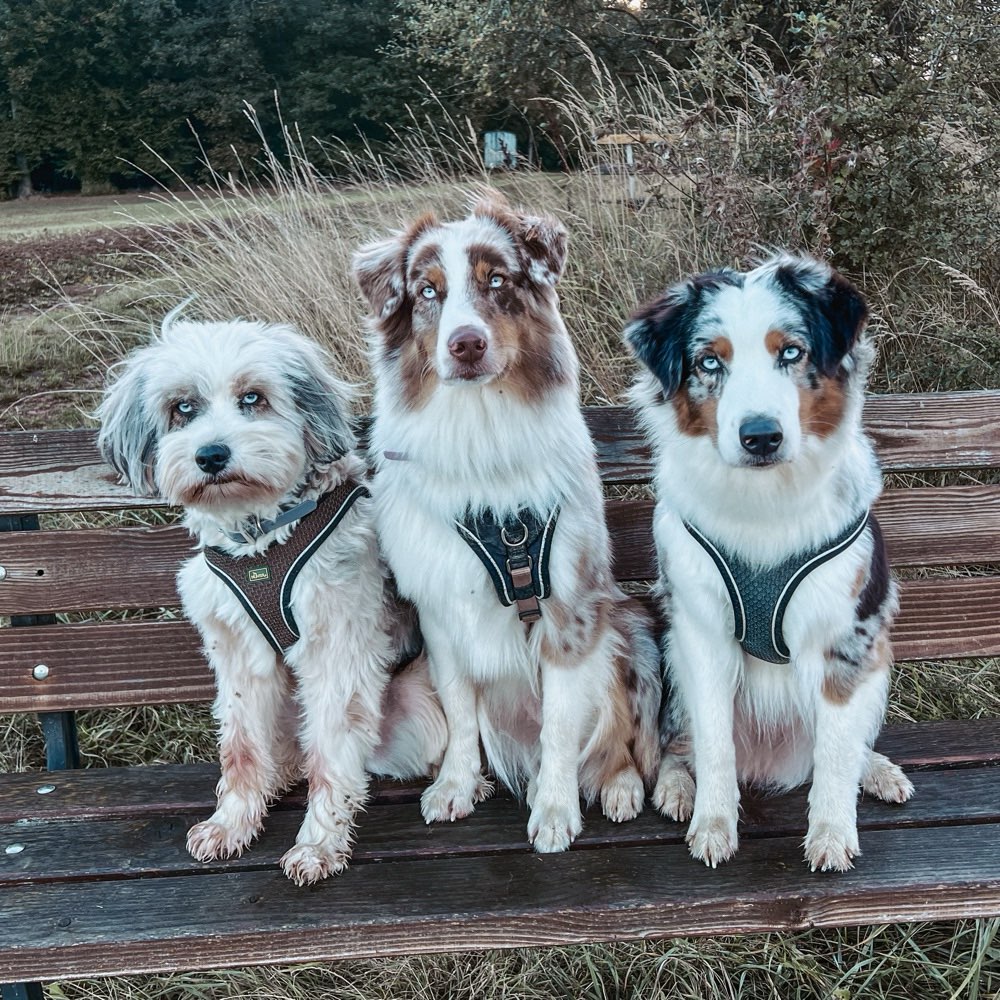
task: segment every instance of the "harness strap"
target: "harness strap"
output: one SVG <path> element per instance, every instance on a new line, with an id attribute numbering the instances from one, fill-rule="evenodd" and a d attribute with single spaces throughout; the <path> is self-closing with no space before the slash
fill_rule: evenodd
<path id="1" fill-rule="evenodd" d="M 362 496 L 371 496 L 367 487 L 346 480 L 333 490 L 319 498 L 314 512 L 303 517 L 286 542 L 280 545 L 271 544 L 263 553 L 244 556 L 233 556 L 215 547 L 206 547 L 203 552 L 208 567 L 231 591 L 276 653 L 282 655 L 302 637 L 291 607 L 291 592 L 297 576 L 326 539 L 333 533 L 355 502 Z"/>
<path id="2" fill-rule="evenodd" d="M 550 595 L 548 568 L 552 539 L 559 512 L 557 505 L 544 519 L 528 507 L 500 521 L 490 509 L 474 516 L 469 510 L 462 520 L 455 520 L 456 529 L 486 569 L 501 604 L 508 607 L 516 604 L 520 620 L 530 625 L 541 618 L 541 601 Z"/>
<path id="3" fill-rule="evenodd" d="M 871 516 L 867 509 L 837 536 L 823 543 L 818 549 L 796 553 L 777 565 L 761 567 L 746 560 L 709 539 L 692 524 L 685 522 L 685 527 L 715 563 L 730 598 L 734 615 L 734 636 L 746 653 L 771 663 L 784 664 L 790 662 L 790 652 L 783 636 L 783 619 L 792 597 L 803 580 L 818 567 L 845 550 L 862 535 Z"/>

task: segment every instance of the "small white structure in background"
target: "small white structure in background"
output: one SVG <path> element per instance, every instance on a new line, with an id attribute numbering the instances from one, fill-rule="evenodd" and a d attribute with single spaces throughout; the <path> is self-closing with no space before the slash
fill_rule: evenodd
<path id="1" fill-rule="evenodd" d="M 484 160 L 486 169 L 513 169 L 517 167 L 517 139 L 515 133 L 503 131 L 492 131 L 484 133 Z"/>
<path id="2" fill-rule="evenodd" d="M 635 163 L 633 151 L 633 144 L 648 145 L 666 144 L 671 141 L 669 136 L 639 131 L 632 133 L 618 133 L 608 134 L 598 137 L 595 141 L 597 146 L 624 148 L 624 172 L 627 178 L 628 201 L 635 202 L 637 193 L 636 184 Z"/>

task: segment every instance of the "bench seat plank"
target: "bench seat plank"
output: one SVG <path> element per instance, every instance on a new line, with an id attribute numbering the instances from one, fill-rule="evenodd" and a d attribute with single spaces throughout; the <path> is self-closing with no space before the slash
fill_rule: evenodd
<path id="1" fill-rule="evenodd" d="M 0 713 L 22 711 L 60 711 L 87 708 L 207 701 L 214 696 L 213 678 L 201 652 L 195 628 L 183 619 L 161 621 L 65 624 L 17 629 L 0 629 Z M 897 661 L 957 659 L 1000 655 L 1000 633 L 996 626 L 1000 597 L 1000 576 L 996 577 L 960 577 L 905 581 L 901 585 L 901 611 L 892 632 Z M 39 662 L 48 666 L 48 677 L 40 682 L 31 673 Z"/>
<path id="2" fill-rule="evenodd" d="M 204 813 L 213 807 L 219 770 L 215 763 L 187 764 L 150 765 L 133 768 L 90 768 L 74 771 L 34 772 L 6 775 L 0 781 L 0 823 L 35 820 L 140 819 L 156 813 Z M 972 767 L 1000 763 L 1000 719 L 979 719 L 975 720 L 899 723 L 885 727 L 875 747 L 906 769 L 932 769 Z M 425 783 L 375 782 L 375 800 L 379 802 L 415 802 Z M 300 788 L 284 800 L 290 807 L 300 807 L 305 799 Z M 38 787 L 54 785 L 51 793 L 39 795 Z"/>
<path id="3" fill-rule="evenodd" d="M 682 935 L 731 934 L 918 920 L 967 918 L 1000 914 L 1000 824 L 868 831 L 863 859 L 850 873 L 809 874 L 801 861 L 801 837 L 747 840 L 733 859 L 713 872 L 692 861 L 684 845 L 659 844 L 574 851 L 548 857 L 510 853 L 355 865 L 342 875 L 307 890 L 296 888 L 276 870 L 8 886 L 5 890 L 6 946 L 0 957 L 0 980 L 30 979 L 42 970 L 53 979 L 448 951 L 537 946 Z"/>
<path id="4" fill-rule="evenodd" d="M 179 563 L 193 553 L 193 542 L 184 527 L 151 527 L 0 533 L 0 563 L 7 571 L 0 593 L 0 615 L 171 607 L 179 603 L 174 581 Z M 892 563 L 898 567 L 916 567 L 1000 563 L 1000 486 L 897 489 L 886 493 L 875 508 L 884 531 Z M 619 580 L 636 581 L 654 578 L 657 572 L 652 536 L 653 501 L 611 501 L 606 506 L 615 555 L 615 574 Z"/>
<path id="5" fill-rule="evenodd" d="M 263 834 L 241 858 L 204 865 L 193 861 L 185 848 L 186 831 L 193 823 L 205 818 L 209 810 L 164 813 L 142 818 L 98 820 L 82 824 L 73 820 L 40 821 L 0 824 L 0 845 L 19 844 L 25 849 L 13 855 L 0 855 L 0 890 L 17 883 L 163 874 L 184 874 L 272 867 L 293 842 L 303 817 L 301 796 L 297 809 L 277 809 L 268 816 Z M 425 825 L 416 802 L 374 804 L 361 820 L 352 863 L 362 864 L 406 858 L 423 858 L 530 851 L 526 834 L 527 808 L 501 796 L 480 804 L 473 815 L 457 823 Z M 902 808 L 864 797 L 859 804 L 859 830 L 1000 821 L 1000 766 L 913 772 L 916 796 Z M 616 825 L 604 818 L 597 807 L 590 807 L 573 851 L 656 843 L 683 844 L 686 824 L 667 821 L 649 807 L 636 820 Z M 744 793 L 741 805 L 741 839 L 806 834 L 807 790 L 801 789 L 789 794 L 773 797 Z M 150 783 L 149 798 L 156 799 L 156 788 Z"/>
<path id="6" fill-rule="evenodd" d="M 865 412 L 865 426 L 875 440 L 884 469 L 892 471 L 994 467 L 1000 465 L 1000 440 L 993 430 L 1000 422 L 1000 390 L 946 393 L 869 395 Z M 96 432 L 92 430 L 7 431 L 0 436 L 0 512 L 25 513 L 159 506 L 146 498 L 137 498 L 116 482 L 113 472 L 99 460 L 95 448 Z M 608 484 L 629 484 L 648 481 L 651 474 L 649 451 L 629 409 L 622 407 L 589 407 L 584 410 L 598 453 L 602 476 Z"/>

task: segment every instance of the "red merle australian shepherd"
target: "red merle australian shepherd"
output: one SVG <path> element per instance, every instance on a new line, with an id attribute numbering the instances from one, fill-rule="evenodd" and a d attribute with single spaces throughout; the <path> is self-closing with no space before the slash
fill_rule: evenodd
<path id="1" fill-rule="evenodd" d="M 892 654 L 887 632 L 898 603 L 878 525 L 869 511 L 882 486 L 872 446 L 860 428 L 864 385 L 873 350 L 862 334 L 868 310 L 859 292 L 829 266 L 811 259 L 781 254 L 746 274 L 727 270 L 691 278 L 640 309 L 626 329 L 626 341 L 647 369 L 632 394 L 656 456 L 657 502 L 654 527 L 669 627 L 667 661 L 674 697 L 664 716 L 664 756 L 654 801 L 663 814 L 691 821 L 687 837 L 692 854 L 714 867 L 737 848 L 739 781 L 784 790 L 812 778 L 805 856 L 812 869 L 848 869 L 859 852 L 855 810 L 859 786 L 887 801 L 903 802 L 913 789 L 898 767 L 871 749 L 885 710 Z M 686 765 L 693 764 L 696 789 Z"/>
<path id="2" fill-rule="evenodd" d="M 559 312 L 556 289 L 566 258 L 566 232 L 553 218 L 528 215 L 494 198 L 478 204 L 465 219 L 443 223 L 428 214 L 405 231 L 362 249 L 355 258 L 355 274 L 371 307 L 376 388 L 372 442 L 376 520 L 384 550 L 401 590 L 418 606 L 432 673 L 448 718 L 449 742 L 439 775 L 422 797 L 422 812 L 428 823 L 465 817 L 490 790 L 481 771 L 480 738 L 492 771 L 516 793 L 526 792 L 530 811 L 528 836 L 538 852 L 564 851 L 581 830 L 580 796 L 596 801 L 613 821 L 637 816 L 660 762 L 656 726 L 661 684 L 658 652 L 641 608 L 618 589 L 611 574 L 609 544 L 594 450 L 578 405 L 577 357 Z"/>

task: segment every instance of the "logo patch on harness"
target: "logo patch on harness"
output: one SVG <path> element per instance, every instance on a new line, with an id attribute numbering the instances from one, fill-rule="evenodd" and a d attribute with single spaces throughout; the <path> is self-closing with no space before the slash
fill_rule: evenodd
<path id="1" fill-rule="evenodd" d="M 247 569 L 247 581 L 253 583 L 258 582 L 262 582 L 270 580 L 270 571 L 268 566 L 260 566 Z"/>

